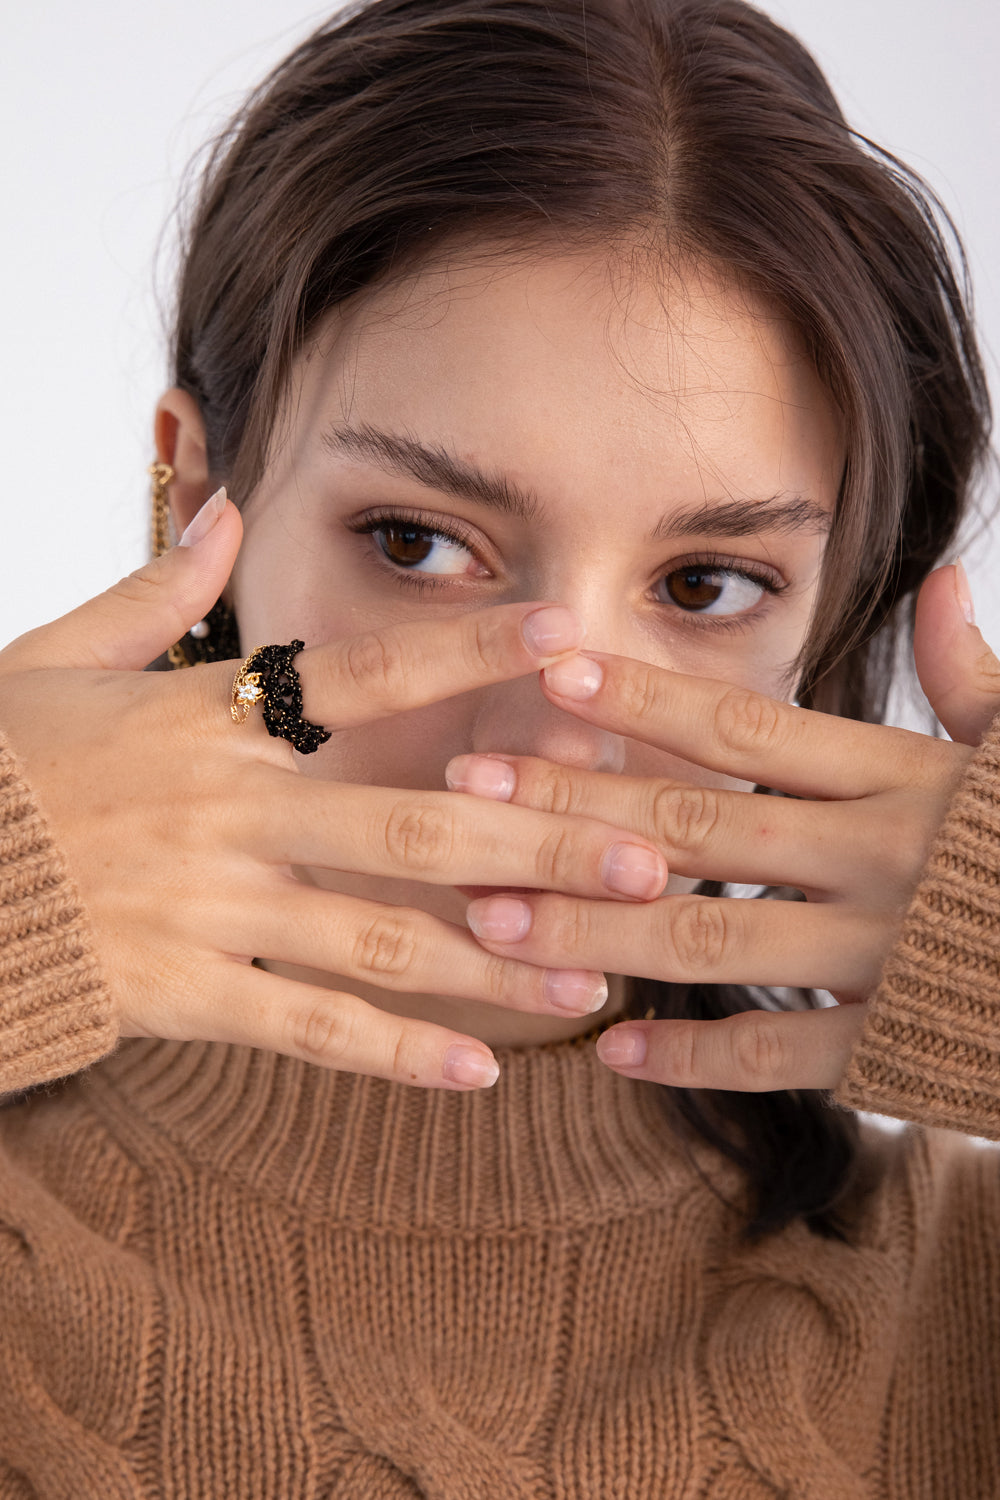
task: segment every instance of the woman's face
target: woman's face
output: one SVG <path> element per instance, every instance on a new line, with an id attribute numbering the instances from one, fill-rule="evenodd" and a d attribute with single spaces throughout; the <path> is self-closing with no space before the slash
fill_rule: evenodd
<path id="1" fill-rule="evenodd" d="M 624 275 L 608 255 L 541 255 L 428 268 L 331 316 L 299 362 L 265 477 L 245 507 L 246 536 L 233 581 L 233 598 L 245 647 L 299 637 L 311 645 L 409 619 L 439 619 L 505 601 L 549 601 L 571 606 L 583 617 L 588 646 L 787 697 L 795 690 L 790 668 L 804 640 L 814 604 L 825 538 L 843 468 L 843 443 L 835 409 L 789 324 L 727 290 L 703 270 L 655 284 Z M 302 766 L 307 775 L 406 788 L 442 789 L 448 759 L 469 751 L 529 754 L 585 768 L 719 784 L 723 779 L 629 739 L 601 731 L 550 705 L 534 676 L 478 691 L 340 734 Z M 428 997 L 360 990 L 385 1008 L 430 1016 L 496 1043 L 558 1034 L 567 1024 Z M 312 870 L 301 873 L 321 886 L 417 906 L 461 924 L 467 899 L 457 890 Z"/>

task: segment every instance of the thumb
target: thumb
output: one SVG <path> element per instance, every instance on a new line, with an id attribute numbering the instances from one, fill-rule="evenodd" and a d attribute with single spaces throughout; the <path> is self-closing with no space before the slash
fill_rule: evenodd
<path id="1" fill-rule="evenodd" d="M 203 505 L 177 545 L 124 578 L 111 588 L 53 622 L 23 635 L 4 652 L 4 664 L 19 668 L 102 668 L 115 670 L 142 669 L 163 652 L 209 611 L 225 588 L 242 540 L 242 519 L 222 487 Z"/>
<path id="2" fill-rule="evenodd" d="M 937 569 L 925 581 L 918 596 L 914 635 L 914 658 L 919 681 L 930 704 L 951 739 L 971 746 L 978 744 L 995 714 L 1000 710 L 1000 663 L 975 626 L 968 580 L 960 562 Z"/>

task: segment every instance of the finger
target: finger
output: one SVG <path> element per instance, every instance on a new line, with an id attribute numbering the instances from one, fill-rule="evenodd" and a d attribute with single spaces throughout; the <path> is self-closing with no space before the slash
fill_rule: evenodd
<path id="1" fill-rule="evenodd" d="M 872 800 L 859 818 L 856 802 L 786 800 L 653 778 L 634 778 L 578 769 L 530 757 L 458 756 L 446 767 L 446 780 L 453 789 L 551 813 L 598 819 L 649 840 L 663 851 L 670 869 L 685 876 L 751 885 L 788 886 L 814 894 L 843 890 L 850 876 L 852 890 L 860 890 L 869 868 L 881 886 L 894 871 L 907 872 L 925 846 L 916 836 L 924 831 L 917 816 L 901 821 L 898 810 Z"/>
<path id="2" fill-rule="evenodd" d="M 110 589 L 57 620 L 22 636 L 5 651 L 2 664 L 21 670 L 35 667 L 140 670 L 162 653 L 208 612 L 224 590 L 242 539 L 242 521 L 235 506 L 227 501 L 224 488 L 205 503 L 179 544 L 121 580 Z"/>
<path id="3" fill-rule="evenodd" d="M 488 1047 L 472 1038 L 421 1020 L 398 1017 L 381 1011 L 350 994 L 306 985 L 250 967 L 228 966 L 224 996 L 211 1015 L 202 1018 L 200 1025 L 206 1039 L 278 1052 L 326 1068 L 369 1075 L 428 1088 L 469 1089 L 488 1087 L 495 1082 L 500 1070 Z"/>
<path id="4" fill-rule="evenodd" d="M 411 622 L 305 650 L 294 661 L 302 681 L 304 718 L 332 729 L 349 728 L 459 694 L 480 686 L 507 680 L 533 672 L 580 647 L 585 631 L 578 615 L 557 605 L 504 605 L 442 621 Z"/>
<path id="5" fill-rule="evenodd" d="M 827 989 L 847 995 L 865 995 L 873 987 L 896 929 L 888 930 L 884 914 L 842 904 L 673 896 L 645 905 L 589 901 L 549 894 L 536 896 L 495 895 L 471 902 L 466 914 L 471 931 L 489 951 L 551 968 L 570 963 L 584 968 L 678 982 L 730 983 Z"/>
<path id="6" fill-rule="evenodd" d="M 793 1089 L 834 1089 L 840 1081 L 864 1022 L 867 1006 L 862 1004 L 783 1014 L 754 1010 L 718 1021 L 676 1020 L 625 1022 L 611 1028 L 597 1039 L 597 1054 L 606 1065 L 630 1077 L 678 1087 L 756 1092 Z"/>
<path id="7" fill-rule="evenodd" d="M 233 816 L 244 824 L 239 844 L 259 858 L 280 865 L 346 869 L 372 875 L 423 880 L 433 884 L 524 887 L 563 890 L 586 896 L 616 895 L 647 900 L 662 893 L 668 877 L 667 863 L 646 839 L 631 841 L 617 828 L 589 819 L 558 818 L 527 808 L 502 808 L 441 792 L 405 792 L 385 788 L 307 780 L 285 771 L 268 771 L 255 780 L 249 798 L 253 813 L 247 814 L 247 783 L 243 781 Z"/>
<path id="8" fill-rule="evenodd" d="M 914 659 L 921 686 L 936 715 L 952 739 L 970 746 L 977 745 L 1000 707 L 1000 663 L 975 626 L 967 580 L 960 563 L 935 570 L 924 583 L 918 596 L 914 634 Z"/>
<path id="9" fill-rule="evenodd" d="M 540 679 L 548 697 L 564 709 L 616 733 L 641 740 L 711 770 L 796 795 L 843 799 L 857 798 L 901 784 L 925 785 L 941 775 L 948 749 L 909 731 L 859 723 L 794 707 L 745 688 L 681 674 L 622 657 L 579 655 L 544 670 Z"/>
<path id="10" fill-rule="evenodd" d="M 491 956 L 466 930 L 422 911 L 312 889 L 289 881 L 282 890 L 270 891 L 267 903 L 252 903 L 241 903 L 241 911 L 232 914 L 229 928 L 236 951 L 254 952 L 258 957 L 311 968 L 394 991 L 440 994 L 491 1003 L 522 1011 L 581 1016 L 603 1006 L 609 993 L 603 973 L 583 971 L 577 967 L 546 970 L 519 959 Z"/>

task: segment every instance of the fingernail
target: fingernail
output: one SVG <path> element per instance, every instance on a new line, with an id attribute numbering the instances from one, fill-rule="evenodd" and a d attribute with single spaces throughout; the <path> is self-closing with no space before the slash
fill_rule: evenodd
<path id="1" fill-rule="evenodd" d="M 596 976 L 591 971 L 551 970 L 546 972 L 543 983 L 543 993 L 549 1004 L 558 1009 L 578 1014 L 589 1014 L 603 1006 L 608 997 L 608 985 L 603 975 Z"/>
<path id="2" fill-rule="evenodd" d="M 517 942 L 530 931 L 532 916 L 531 908 L 528 903 L 515 897 L 497 896 L 482 898 L 471 903 L 466 914 L 468 925 L 476 937 L 496 942 Z"/>
<path id="3" fill-rule="evenodd" d="M 489 1087 L 495 1083 L 499 1075 L 499 1066 L 492 1055 L 476 1047 L 465 1044 L 454 1044 L 447 1050 L 442 1063 L 442 1077 L 447 1081 L 471 1088 Z"/>
<path id="4" fill-rule="evenodd" d="M 647 1054 L 647 1041 L 644 1032 L 624 1027 L 616 1027 L 598 1037 L 596 1045 L 597 1054 L 602 1062 L 613 1067 L 638 1067 L 644 1065 Z"/>
<path id="5" fill-rule="evenodd" d="M 540 657 L 555 655 L 579 647 L 584 637 L 584 629 L 579 616 L 572 610 L 559 606 L 547 606 L 531 612 L 521 623 L 522 638 L 530 651 Z"/>
<path id="6" fill-rule="evenodd" d="M 223 485 L 206 501 L 183 532 L 178 545 L 184 547 L 194 546 L 204 539 L 214 527 L 224 510 L 227 502 L 227 491 Z"/>
<path id="7" fill-rule="evenodd" d="M 449 789 L 496 800 L 510 801 L 515 788 L 515 775 L 512 767 L 500 760 L 489 757 L 458 757 L 445 768 L 445 780 Z"/>
<path id="8" fill-rule="evenodd" d="M 557 695 L 575 700 L 581 700 L 593 696 L 602 684 L 603 674 L 599 665 L 591 659 L 578 656 L 545 668 L 543 674 L 546 685 Z"/>
<path id="9" fill-rule="evenodd" d="M 647 899 L 657 896 L 661 893 L 666 883 L 667 874 L 664 862 L 655 851 L 641 846 L 619 843 L 609 847 L 602 861 L 601 870 L 602 879 L 607 888 L 622 894 Z"/>
<path id="10" fill-rule="evenodd" d="M 975 625 L 974 607 L 968 578 L 961 557 L 954 564 L 954 580 L 956 596 L 963 615 L 968 625 Z"/>

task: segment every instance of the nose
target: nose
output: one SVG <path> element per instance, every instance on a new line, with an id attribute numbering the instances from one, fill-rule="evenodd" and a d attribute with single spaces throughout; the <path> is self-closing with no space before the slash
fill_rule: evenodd
<path id="1" fill-rule="evenodd" d="M 551 704 L 544 695 L 537 676 L 533 675 L 495 686 L 483 693 L 472 727 L 472 750 L 477 753 L 500 753 L 535 756 L 580 769 L 622 773 L 625 763 L 625 741 L 622 737 L 590 724 Z"/>

